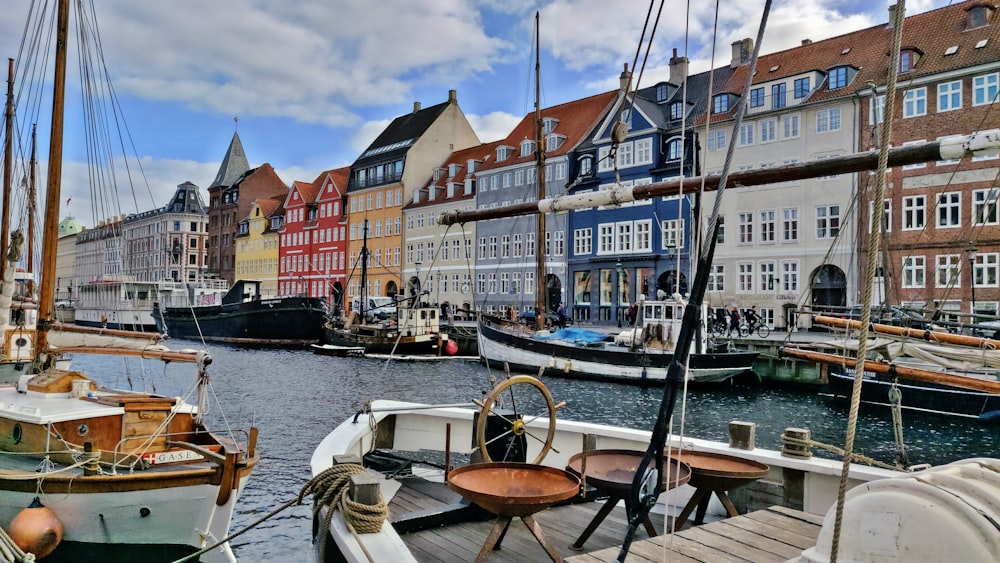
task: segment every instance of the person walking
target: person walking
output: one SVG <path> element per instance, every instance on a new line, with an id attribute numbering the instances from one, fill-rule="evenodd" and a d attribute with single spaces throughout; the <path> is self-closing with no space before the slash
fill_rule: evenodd
<path id="1" fill-rule="evenodd" d="M 730 321 L 729 330 L 727 330 L 727 337 L 731 331 L 738 337 L 740 333 L 739 329 L 740 315 L 738 307 L 734 305 L 731 307 L 730 314 Z"/>

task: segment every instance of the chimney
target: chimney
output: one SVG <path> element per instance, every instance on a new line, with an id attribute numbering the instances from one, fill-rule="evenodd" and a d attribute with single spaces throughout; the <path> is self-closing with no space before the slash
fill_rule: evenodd
<path id="1" fill-rule="evenodd" d="M 750 38 L 744 38 L 743 40 L 732 42 L 732 55 L 731 68 L 736 68 L 744 64 L 748 63 L 751 57 L 753 49 L 753 40 Z"/>
<path id="2" fill-rule="evenodd" d="M 893 29 L 896 17 L 896 13 L 898 8 L 897 4 L 893 3 L 888 7 L 889 17 L 888 23 L 887 25 L 887 29 Z"/>
<path id="3" fill-rule="evenodd" d="M 680 84 L 686 79 L 688 72 L 689 59 L 686 57 L 678 57 L 677 50 L 675 47 L 673 50 L 673 55 L 669 61 L 669 82 L 676 84 Z"/>
<path id="4" fill-rule="evenodd" d="M 621 91 L 626 92 L 630 89 L 631 78 L 632 76 L 628 69 L 628 64 L 625 62 L 623 71 L 620 76 L 620 87 Z"/>
<path id="5" fill-rule="evenodd" d="M 413 105 L 413 113 L 415 113 L 419 112 L 421 108 L 421 104 L 419 101 L 415 101 Z"/>
<path id="6" fill-rule="evenodd" d="M 801 45 L 804 46 L 806 46 L 812 44 L 812 40 L 807 38 L 801 41 Z"/>
<path id="7" fill-rule="evenodd" d="M 451 103 L 457 103 L 457 91 L 453 89 L 452 89 L 448 91 L 448 102 Z"/>

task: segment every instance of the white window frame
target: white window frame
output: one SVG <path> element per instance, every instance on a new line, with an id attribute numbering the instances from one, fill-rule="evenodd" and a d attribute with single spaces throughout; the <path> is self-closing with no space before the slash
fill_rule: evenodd
<path id="1" fill-rule="evenodd" d="M 961 287 L 961 279 L 960 275 L 961 267 L 961 254 L 942 254 L 935 257 L 935 287 L 940 288 L 956 288 Z"/>
<path id="2" fill-rule="evenodd" d="M 956 228 L 961 227 L 962 222 L 961 211 L 962 200 L 961 196 L 961 192 L 955 191 L 953 192 L 945 192 L 937 194 L 937 200 L 936 227 L 943 229 Z"/>
<path id="3" fill-rule="evenodd" d="M 937 85 L 937 112 L 940 113 L 962 109 L 963 88 L 963 84 L 962 80 L 956 80 L 954 81 L 944 82 Z"/>
<path id="4" fill-rule="evenodd" d="M 926 195 L 903 196 L 903 221 L 901 226 L 901 230 L 906 231 L 919 230 L 923 229 L 926 224 Z"/>
<path id="5" fill-rule="evenodd" d="M 922 116 L 926 115 L 927 111 L 927 87 L 919 87 L 906 90 L 903 96 L 903 118 L 908 118 Z"/>
<path id="6" fill-rule="evenodd" d="M 998 214 L 998 199 L 1000 199 L 1000 188 L 993 187 L 985 189 L 973 190 L 973 225 L 995 225 L 1000 224 L 1000 214 Z"/>
<path id="7" fill-rule="evenodd" d="M 1000 88 L 1000 72 L 993 72 L 995 73 L 986 74 L 974 77 L 972 83 L 973 87 L 972 96 L 973 106 L 989 105 L 997 96 L 998 88 Z"/>
<path id="8" fill-rule="evenodd" d="M 926 284 L 926 273 L 925 268 L 926 258 L 922 254 L 902 257 L 902 271 L 901 288 L 924 288 Z"/>

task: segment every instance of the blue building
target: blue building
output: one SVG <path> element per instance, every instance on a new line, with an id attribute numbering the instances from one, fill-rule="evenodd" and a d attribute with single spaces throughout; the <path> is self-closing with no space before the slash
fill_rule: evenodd
<path id="1" fill-rule="evenodd" d="M 573 317 L 578 321 L 625 325 L 627 308 L 641 297 L 651 299 L 658 295 L 688 292 L 692 261 L 690 254 L 695 242 L 698 185 L 684 186 L 687 195 L 660 197 L 618 205 L 579 210 L 569 213 L 568 229 L 571 242 L 568 261 Z M 704 112 L 709 73 L 689 77 L 686 93 L 680 87 L 687 72 L 688 60 L 675 54 L 671 61 L 670 80 L 619 97 L 606 116 L 572 155 L 570 194 L 612 189 L 616 185 L 639 186 L 677 177 L 698 175 L 698 137 L 693 126 Z M 613 147 L 612 131 L 621 122 L 627 130 L 622 141 Z M 622 81 L 630 79 L 626 70 Z"/>

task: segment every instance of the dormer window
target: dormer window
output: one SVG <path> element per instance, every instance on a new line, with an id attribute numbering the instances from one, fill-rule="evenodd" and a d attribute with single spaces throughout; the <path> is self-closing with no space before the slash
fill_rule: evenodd
<path id="1" fill-rule="evenodd" d="M 545 117 L 542 121 L 542 130 L 543 134 L 547 134 L 552 132 L 556 127 L 558 123 L 558 120 L 550 117 Z"/>
<path id="2" fill-rule="evenodd" d="M 974 29 L 988 25 L 996 8 L 988 4 L 983 3 L 970 6 L 967 10 L 967 25 L 966 29 Z"/>
<path id="3" fill-rule="evenodd" d="M 713 97 L 713 103 L 712 114 L 720 114 L 725 113 L 729 111 L 729 94 L 719 94 Z"/>
<path id="4" fill-rule="evenodd" d="M 450 163 L 448 169 L 448 174 L 449 178 L 454 178 L 458 173 L 461 166 L 456 163 Z"/>
<path id="5" fill-rule="evenodd" d="M 590 175 L 593 171 L 593 159 L 590 155 L 579 158 L 579 176 L 586 176 Z"/>
<path id="6" fill-rule="evenodd" d="M 433 180 L 436 181 L 440 180 L 444 175 L 445 170 L 442 168 L 435 168 L 433 174 Z"/>
<path id="7" fill-rule="evenodd" d="M 673 161 L 680 160 L 682 155 L 682 140 L 679 138 L 675 138 L 667 141 L 666 152 L 667 161 Z"/>
<path id="8" fill-rule="evenodd" d="M 659 103 L 665 102 L 669 95 L 669 91 L 667 83 L 661 83 L 656 86 L 656 101 Z"/>
<path id="9" fill-rule="evenodd" d="M 506 146 L 501 146 L 497 148 L 497 161 L 504 161 L 510 157 L 512 152 L 510 147 Z"/>
<path id="10" fill-rule="evenodd" d="M 476 169 L 476 160 L 474 159 L 468 159 L 467 162 L 467 173 L 470 174 L 474 173 Z"/>
<path id="11" fill-rule="evenodd" d="M 560 135 L 549 135 L 546 139 L 546 151 L 554 151 L 558 149 L 563 143 L 565 141 L 565 137 Z"/>
<path id="12" fill-rule="evenodd" d="M 831 90 L 838 89 L 844 87 L 848 84 L 848 67 L 844 66 L 836 67 L 830 70 L 828 77 L 828 89 Z"/>
<path id="13" fill-rule="evenodd" d="M 524 157 L 529 156 L 533 153 L 534 149 L 534 142 L 530 140 L 526 139 L 521 142 L 520 147 L 520 156 Z"/>
<path id="14" fill-rule="evenodd" d="M 915 67 L 919 59 L 920 53 L 917 49 L 905 49 L 900 52 L 898 72 L 901 73 L 911 72 Z"/>
<path id="15" fill-rule="evenodd" d="M 681 120 L 683 113 L 683 107 L 682 102 L 677 101 L 670 104 L 669 109 L 670 120 Z"/>

